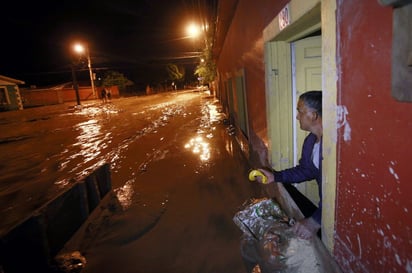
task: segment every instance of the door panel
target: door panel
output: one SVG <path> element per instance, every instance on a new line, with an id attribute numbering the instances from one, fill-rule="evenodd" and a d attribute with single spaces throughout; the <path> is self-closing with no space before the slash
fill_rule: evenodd
<path id="1" fill-rule="evenodd" d="M 289 43 L 283 42 L 271 42 L 266 45 L 267 71 L 268 90 L 266 99 L 267 103 L 268 130 L 270 157 L 270 161 L 274 169 L 279 170 L 289 168 L 293 166 L 293 148 L 292 121 L 293 119 L 292 87 L 290 75 L 291 73 L 291 59 L 282 56 L 290 56 L 290 47 Z"/>
<path id="2" fill-rule="evenodd" d="M 293 68 L 295 77 L 295 84 L 294 89 L 296 93 L 296 98 L 294 102 L 294 116 L 296 117 L 297 100 L 302 93 L 312 90 L 321 90 L 322 86 L 322 70 L 321 66 L 322 62 L 321 49 L 321 36 L 314 36 L 294 42 L 292 45 L 292 49 L 294 54 L 294 64 Z M 299 123 L 295 118 L 294 127 L 294 132 L 295 141 L 294 154 L 295 164 L 297 164 L 301 154 L 301 151 L 304 139 L 309 133 L 300 129 Z M 319 201 L 318 187 L 316 181 L 297 184 L 298 189 L 316 205 Z"/>

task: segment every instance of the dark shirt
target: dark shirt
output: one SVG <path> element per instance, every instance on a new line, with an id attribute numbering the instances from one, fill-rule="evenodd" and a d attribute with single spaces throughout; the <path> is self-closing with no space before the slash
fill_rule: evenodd
<path id="1" fill-rule="evenodd" d="M 298 165 L 292 168 L 286 169 L 282 171 L 274 171 L 275 182 L 290 183 L 299 183 L 316 179 L 318 186 L 319 195 L 320 199 L 317 210 L 313 214 L 311 217 L 317 222 L 321 225 L 322 198 L 322 158 L 323 160 L 322 151 L 322 138 L 321 140 L 319 150 L 319 169 L 315 166 L 313 162 L 312 157 L 313 148 L 315 144 L 317 139 L 316 135 L 310 133 L 305 139 L 303 145 L 301 158 Z"/>

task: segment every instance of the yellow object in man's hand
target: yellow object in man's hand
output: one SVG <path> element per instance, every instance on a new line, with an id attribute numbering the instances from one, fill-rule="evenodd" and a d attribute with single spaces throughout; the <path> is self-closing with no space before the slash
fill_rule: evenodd
<path id="1" fill-rule="evenodd" d="M 261 171 L 257 170 L 252 170 L 249 174 L 249 180 L 251 181 L 255 181 L 256 179 L 256 177 L 261 177 L 262 182 L 263 184 L 267 184 L 267 178 Z"/>

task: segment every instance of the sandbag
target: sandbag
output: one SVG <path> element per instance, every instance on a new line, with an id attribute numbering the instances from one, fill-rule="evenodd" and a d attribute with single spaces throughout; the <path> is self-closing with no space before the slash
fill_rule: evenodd
<path id="1" fill-rule="evenodd" d="M 276 273 L 315 273 L 319 272 L 319 264 L 314 253 L 313 247 L 309 241 L 298 238 L 291 228 L 294 223 L 294 218 L 290 219 L 283 211 L 274 199 L 266 198 L 255 199 L 251 198 L 245 202 L 233 218 L 234 223 L 244 232 L 241 238 L 241 254 L 249 272 Z"/>

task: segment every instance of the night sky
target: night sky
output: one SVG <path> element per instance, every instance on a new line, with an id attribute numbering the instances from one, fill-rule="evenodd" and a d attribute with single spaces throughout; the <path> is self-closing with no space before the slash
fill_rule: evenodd
<path id="1" fill-rule="evenodd" d="M 217 0 L 120 0 L 82 1 L 78 0 L 64 1 L 48 0 L 44 1 L 9 1 L 7 11 L 4 9 L 0 18 L 2 29 L 2 48 L 0 52 L 0 74 L 25 81 L 27 85 L 51 85 L 71 81 L 70 65 L 77 56 L 72 49 L 73 43 L 79 40 L 89 44 L 92 66 L 98 77 L 108 70 L 114 70 L 122 73 L 133 82 L 148 82 L 162 78 L 165 72 L 164 65 L 168 63 L 176 63 L 186 65 L 189 74 L 194 74 L 190 69 L 194 68 L 198 59 L 185 57 L 196 55 L 192 53 L 201 50 L 201 42 L 187 37 L 186 26 L 189 22 L 201 23 L 210 20 L 210 9 Z M 83 67 L 84 74 L 80 66 L 80 72 L 87 76 L 87 67 Z"/>

